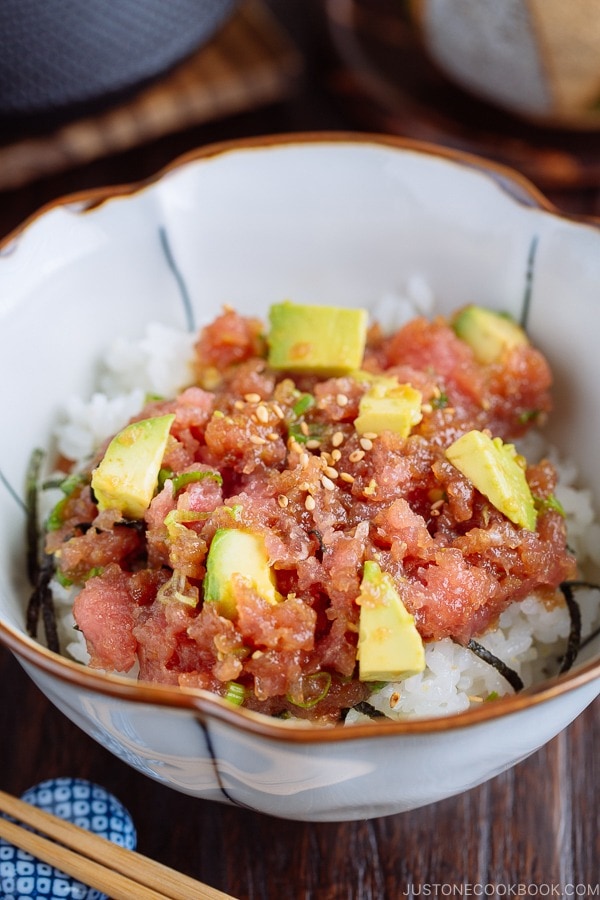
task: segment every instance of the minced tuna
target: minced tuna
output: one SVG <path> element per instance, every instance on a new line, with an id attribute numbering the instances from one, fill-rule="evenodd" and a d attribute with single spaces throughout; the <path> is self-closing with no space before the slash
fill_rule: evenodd
<path id="1" fill-rule="evenodd" d="M 553 603 L 560 583 L 575 576 L 575 562 L 567 547 L 564 516 L 553 498 L 557 475 L 548 460 L 529 466 L 525 474 L 538 508 L 535 531 L 515 525 L 446 458 L 445 449 L 473 428 L 510 442 L 520 437 L 551 410 L 551 372 L 542 354 L 528 343 L 518 344 L 491 363 L 479 363 L 471 346 L 457 336 L 449 320 L 416 318 L 390 336 L 370 326 L 361 371 L 330 378 L 270 369 L 262 322 L 227 309 L 198 335 L 194 360 L 197 381 L 173 399 L 150 400 L 136 419 L 174 414 L 156 491 L 142 520 L 126 521 L 117 510 L 99 509 L 88 478 L 101 453 L 64 501 L 45 542 L 61 581 L 78 586 L 73 615 L 87 642 L 91 666 L 124 673 L 138 665 L 141 680 L 206 689 L 257 711 L 333 724 L 370 695 L 374 685 L 358 679 L 357 650 L 360 608 L 357 603 L 365 560 L 374 560 L 392 577 L 424 643 L 449 638 L 462 645 L 494 626 L 506 606 L 537 592 Z M 215 532 L 222 528 L 241 528 L 262 538 L 280 602 L 270 603 L 245 578 L 233 578 L 234 614 L 226 616 L 203 597 L 207 558 Z M 373 433 L 358 433 L 354 424 L 362 397 L 371 382 L 365 372 L 414 386 L 422 395 L 421 418 L 406 437 L 385 427 Z"/>

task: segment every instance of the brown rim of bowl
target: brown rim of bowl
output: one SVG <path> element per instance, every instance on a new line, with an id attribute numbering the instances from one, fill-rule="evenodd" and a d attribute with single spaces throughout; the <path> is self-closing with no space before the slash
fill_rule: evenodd
<path id="1" fill-rule="evenodd" d="M 491 703 L 483 703 L 462 713 L 400 721 L 380 720 L 348 727 L 296 726 L 233 705 L 210 692 L 135 681 L 122 676 L 95 671 L 56 654 L 27 636 L 0 622 L 0 640 L 23 662 L 74 686 L 123 700 L 194 712 L 202 721 L 212 718 L 232 727 L 283 743 L 324 743 L 359 740 L 367 737 L 424 734 L 468 727 L 521 711 L 583 687 L 600 678 L 600 659 L 515 694 L 502 697 Z M 437 157 L 487 174 L 518 203 L 554 214 L 561 218 L 600 228 L 600 219 L 562 213 L 526 178 L 511 168 L 462 151 L 384 134 L 324 131 L 250 137 L 207 145 L 179 156 L 153 176 L 135 183 L 89 189 L 60 197 L 44 205 L 0 241 L 0 250 L 6 247 L 39 218 L 56 207 L 78 204 L 83 212 L 94 209 L 112 199 L 128 197 L 156 184 L 167 174 L 193 162 L 233 152 L 287 145 L 344 143 L 384 146 Z"/>
<path id="2" fill-rule="evenodd" d="M 242 138 L 207 144 L 181 154 L 152 175 L 134 182 L 108 185 L 75 191 L 46 202 L 0 239 L 0 253 L 10 245 L 38 219 L 58 207 L 71 205 L 81 207 L 82 212 L 94 209 L 113 199 L 125 198 L 153 186 L 166 175 L 191 163 L 233 152 L 288 145 L 344 143 L 348 144 L 384 146 L 439 158 L 480 172 L 491 177 L 516 203 L 545 211 L 566 220 L 600 229 L 600 217 L 560 210 L 546 196 L 530 179 L 509 166 L 470 152 L 411 138 L 376 132 L 330 131 L 309 131 L 305 132 L 274 134 Z"/>

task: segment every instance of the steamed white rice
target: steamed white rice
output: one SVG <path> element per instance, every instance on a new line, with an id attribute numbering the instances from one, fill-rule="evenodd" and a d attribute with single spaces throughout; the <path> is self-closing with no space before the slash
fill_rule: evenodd
<path id="1" fill-rule="evenodd" d="M 63 419 L 56 429 L 57 446 L 61 454 L 83 465 L 103 441 L 122 428 L 143 407 L 148 395 L 172 396 L 192 381 L 190 360 L 195 336 L 158 324 L 149 324 L 140 341 L 117 340 L 107 353 L 100 381 L 101 390 L 86 401 L 74 397 L 66 403 Z M 391 718 L 444 715 L 459 712 L 488 699 L 514 692 L 503 676 L 493 667 L 448 638 L 426 645 L 426 669 L 420 674 L 387 685 L 370 697 L 371 705 Z M 565 604 L 548 607 L 540 598 L 532 596 L 507 608 L 500 618 L 497 628 L 478 638 L 479 643 L 519 674 L 525 686 L 556 673 L 570 631 L 570 617 Z M 556 495 L 566 514 L 570 548 L 576 553 L 581 568 L 600 569 L 600 525 L 595 519 L 590 492 L 577 486 L 577 468 L 571 460 L 562 460 L 539 434 L 532 434 L 520 448 L 530 461 L 549 455 L 559 471 L 560 480 Z M 426 282 L 415 276 L 400 299 L 397 294 L 382 297 L 372 312 L 375 319 L 395 329 L 417 314 L 432 315 L 433 299 Z M 83 636 L 75 629 L 71 610 L 73 593 L 53 582 L 61 645 L 67 655 L 84 664 L 89 660 Z M 597 627 L 600 619 L 599 591 L 578 592 L 584 636 Z M 345 722 L 350 723 L 367 719 L 362 713 L 351 710 Z M 50 508 L 57 498 L 49 496 L 47 502 Z"/>

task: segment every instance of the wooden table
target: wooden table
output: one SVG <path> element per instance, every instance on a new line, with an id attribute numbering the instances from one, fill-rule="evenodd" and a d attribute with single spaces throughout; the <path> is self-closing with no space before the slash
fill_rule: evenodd
<path id="1" fill-rule="evenodd" d="M 599 896 L 600 866 L 599 792 L 600 776 L 600 703 L 596 703 L 554 741 L 514 769 L 463 795 L 417 811 L 376 820 L 329 824 L 285 822 L 235 808 L 192 799 L 163 787 L 127 767 L 77 729 L 43 697 L 6 650 L 0 648 L 0 788 L 15 794 L 46 778 L 67 775 L 90 778 L 115 793 L 130 810 L 138 828 L 140 851 L 243 900 L 352 900 L 395 900 L 404 896 Z M 42 204 L 68 192 L 99 184 L 129 181 L 151 174 L 185 150 L 215 140 L 267 132 L 365 127 L 327 89 L 328 46 L 319 4 L 303 0 L 272 0 L 271 6 L 291 28 L 303 53 L 307 72 L 298 92 L 276 103 L 185 129 L 122 153 L 0 193 L 0 235 L 4 235 Z M 553 191 L 552 199 L 566 210 L 600 213 L 600 193 L 596 185 Z"/>

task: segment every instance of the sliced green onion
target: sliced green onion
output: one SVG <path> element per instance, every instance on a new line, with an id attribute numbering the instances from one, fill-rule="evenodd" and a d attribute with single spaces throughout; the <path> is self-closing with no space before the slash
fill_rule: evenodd
<path id="1" fill-rule="evenodd" d="M 84 475 L 80 473 L 72 473 L 64 479 L 60 486 L 61 491 L 67 496 L 71 496 L 77 488 L 82 486 L 89 480 L 89 476 Z"/>
<path id="2" fill-rule="evenodd" d="M 442 409 L 448 406 L 449 402 L 448 395 L 444 391 L 440 391 L 439 395 L 435 397 L 431 400 L 431 406 L 435 409 Z"/>
<path id="3" fill-rule="evenodd" d="M 288 428 L 288 435 L 298 443 L 303 444 L 312 439 L 321 439 L 324 432 L 324 426 L 320 424 L 313 424 L 307 429 L 307 433 L 303 432 L 301 423 L 291 423 Z"/>
<path id="4" fill-rule="evenodd" d="M 288 434 L 291 439 L 292 437 L 294 441 L 299 444 L 305 444 L 309 439 L 309 435 L 304 433 L 301 428 L 299 424 L 291 424 L 288 429 Z"/>
<path id="5" fill-rule="evenodd" d="M 51 531 L 58 530 L 64 523 L 65 517 L 64 513 L 68 499 L 80 488 L 89 483 L 90 479 L 90 475 L 81 473 L 73 473 L 59 481 L 51 480 L 44 482 L 43 489 L 54 488 L 59 488 L 64 495 L 55 505 L 50 512 L 45 526 L 47 531 Z"/>
<path id="6" fill-rule="evenodd" d="M 89 476 L 81 473 L 73 473 L 63 478 L 59 477 L 55 477 L 47 479 L 43 482 L 42 487 L 45 490 L 56 488 L 61 490 L 65 496 L 70 496 L 78 486 L 85 484 L 89 480 Z"/>
<path id="7" fill-rule="evenodd" d="M 518 417 L 519 423 L 524 425 L 536 419 L 539 415 L 540 411 L 538 410 L 526 410 L 521 413 Z"/>
<path id="8" fill-rule="evenodd" d="M 178 536 L 188 531 L 185 523 L 194 523 L 206 521 L 209 513 L 191 510 L 179 509 L 174 509 L 167 514 L 164 520 L 164 524 L 167 530 L 170 540 L 175 541 Z"/>
<path id="9" fill-rule="evenodd" d="M 73 586 L 73 581 L 66 576 L 60 569 L 57 569 L 54 576 L 60 585 L 65 588 Z"/>
<path id="10" fill-rule="evenodd" d="M 163 489 L 166 481 L 172 478 L 174 473 L 172 469 L 168 467 L 163 467 L 159 470 L 157 482 L 159 491 Z"/>
<path id="11" fill-rule="evenodd" d="M 558 512 L 564 519 L 566 515 L 564 508 L 558 499 L 553 494 L 546 498 L 534 497 L 536 508 L 538 512 L 551 511 Z"/>
<path id="12" fill-rule="evenodd" d="M 172 477 L 173 491 L 173 496 L 176 496 L 179 491 L 185 486 L 190 483 L 198 482 L 207 479 L 209 479 L 222 486 L 223 481 L 222 476 L 217 471 L 189 471 Z"/>
<path id="13" fill-rule="evenodd" d="M 303 709 L 308 709 L 312 708 L 325 698 L 330 689 L 332 679 L 330 673 L 322 671 L 308 676 L 304 681 L 310 682 L 310 686 L 315 686 L 317 690 L 323 684 L 318 694 L 306 700 L 298 701 L 293 699 L 290 695 L 286 695 L 286 700 L 296 706 Z"/>
<path id="14" fill-rule="evenodd" d="M 239 522 L 242 520 L 243 508 L 242 504 L 235 504 L 230 507 L 224 507 L 231 515 L 234 521 Z"/>
<path id="15" fill-rule="evenodd" d="M 64 519 L 64 513 L 65 507 L 68 501 L 68 497 L 63 497 L 54 506 L 48 516 L 46 523 L 46 530 L 50 532 L 57 530 L 62 526 Z"/>
<path id="16" fill-rule="evenodd" d="M 292 411 L 296 417 L 300 417 L 314 405 L 316 401 L 313 395 L 309 393 L 303 393 L 292 407 Z"/>
<path id="17" fill-rule="evenodd" d="M 233 704 L 239 706 L 243 705 L 247 692 L 246 688 L 241 683 L 231 681 L 227 683 L 224 698 Z"/>
<path id="18" fill-rule="evenodd" d="M 192 607 L 196 607 L 199 601 L 199 593 L 198 588 L 190 584 L 186 576 L 180 570 L 174 570 L 170 579 L 164 584 L 160 588 L 157 593 L 157 599 L 161 602 L 166 604 L 176 601 L 180 602 Z"/>

